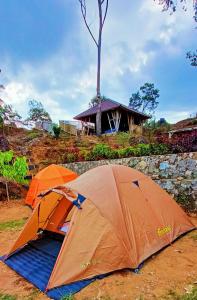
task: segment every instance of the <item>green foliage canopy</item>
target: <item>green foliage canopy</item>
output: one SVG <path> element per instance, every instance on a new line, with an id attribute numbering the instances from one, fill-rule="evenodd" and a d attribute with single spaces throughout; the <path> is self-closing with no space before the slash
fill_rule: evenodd
<path id="1" fill-rule="evenodd" d="M 103 95 L 103 96 L 100 97 L 100 99 L 96 96 L 95 96 L 91 99 L 89 103 L 89 107 L 93 107 L 97 105 L 98 103 L 99 105 L 99 100 L 101 100 L 101 102 L 102 102 L 108 99 L 108 98 Z"/>
<path id="2" fill-rule="evenodd" d="M 1 176 L 9 180 L 16 181 L 14 182 L 21 183 L 26 183 L 26 180 L 23 178 L 27 175 L 28 167 L 25 157 L 18 157 L 14 158 L 14 155 L 12 151 L 9 151 L 5 152 L 0 152 L 0 176 Z"/>
<path id="3" fill-rule="evenodd" d="M 141 111 L 142 113 L 146 113 L 150 115 L 153 114 L 159 103 L 157 100 L 159 97 L 159 90 L 155 88 L 153 83 L 145 83 L 144 85 L 140 87 L 140 90 L 135 93 L 134 92 L 129 100 L 129 106 L 130 106 L 134 109 Z"/>
<path id="4" fill-rule="evenodd" d="M 44 108 L 42 103 L 36 100 L 30 100 L 28 104 L 29 104 L 28 120 L 37 121 L 45 121 L 43 120 L 51 121 L 51 118 L 48 112 Z"/>

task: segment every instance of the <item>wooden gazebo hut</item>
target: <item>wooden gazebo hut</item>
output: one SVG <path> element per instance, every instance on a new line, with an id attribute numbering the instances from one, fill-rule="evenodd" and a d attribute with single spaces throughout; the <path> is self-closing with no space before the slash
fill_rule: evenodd
<path id="1" fill-rule="evenodd" d="M 141 113 L 128 106 L 122 104 L 110 99 L 108 99 L 101 102 L 101 110 L 102 114 L 101 121 L 102 134 L 117 132 L 122 131 L 136 132 L 141 133 L 142 131 L 142 126 L 143 122 L 147 120 L 149 116 L 143 113 Z M 98 108 L 98 104 L 86 110 L 73 118 L 82 122 L 82 129 L 90 123 L 93 123 L 96 131 L 96 115 Z"/>

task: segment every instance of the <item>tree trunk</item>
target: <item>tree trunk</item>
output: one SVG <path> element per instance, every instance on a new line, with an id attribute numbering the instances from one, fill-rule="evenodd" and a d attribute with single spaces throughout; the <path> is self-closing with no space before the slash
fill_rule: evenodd
<path id="1" fill-rule="evenodd" d="M 102 115 L 101 108 L 101 103 L 100 86 L 100 82 L 101 64 L 101 53 L 102 35 L 102 25 L 103 27 L 102 20 L 102 7 L 101 0 L 98 0 L 99 18 L 99 32 L 98 43 L 97 62 L 97 90 L 96 88 L 98 103 L 98 108 L 96 116 L 96 133 L 99 137 L 100 136 L 102 132 L 101 123 L 101 113 Z"/>
<path id="2" fill-rule="evenodd" d="M 8 184 L 9 183 L 5 182 L 6 190 L 7 198 L 8 202 L 10 200 L 9 197 L 9 193 Z"/>

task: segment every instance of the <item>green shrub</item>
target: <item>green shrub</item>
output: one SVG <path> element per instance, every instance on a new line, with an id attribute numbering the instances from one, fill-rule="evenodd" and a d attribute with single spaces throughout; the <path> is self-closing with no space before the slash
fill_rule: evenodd
<path id="1" fill-rule="evenodd" d="M 61 131 L 61 128 L 59 126 L 55 125 L 54 125 L 52 129 L 53 129 L 53 132 L 56 139 L 58 139 L 60 135 Z"/>
<path id="2" fill-rule="evenodd" d="M 75 162 L 77 160 L 75 154 L 73 153 L 68 153 L 66 157 L 67 162 L 70 163 Z"/>
<path id="3" fill-rule="evenodd" d="M 135 156 L 136 154 L 136 149 L 133 147 L 129 147 L 125 148 L 117 150 L 120 158 L 128 157 L 131 156 Z"/>
<path id="4" fill-rule="evenodd" d="M 197 125 L 197 119 L 193 119 L 195 120 L 192 120 L 191 124 L 193 125 Z"/>
<path id="5" fill-rule="evenodd" d="M 139 156 L 146 156 L 150 155 L 151 151 L 150 150 L 150 145 L 148 144 L 138 144 L 136 147 L 136 155 Z"/>
<path id="6" fill-rule="evenodd" d="M 92 152 L 92 156 L 94 159 L 109 158 L 112 154 L 111 152 L 113 151 L 108 145 L 104 144 L 98 144 L 94 146 Z"/>
<path id="7" fill-rule="evenodd" d="M 122 158 L 126 157 L 135 156 L 140 156 L 157 155 L 161 154 L 160 155 L 168 153 L 169 151 L 168 147 L 164 144 L 139 144 L 135 146 L 131 147 L 132 146 L 120 149 L 111 149 L 109 145 L 103 144 L 97 144 L 93 149 L 92 151 L 86 153 L 84 157 L 85 160 L 90 160 L 109 159 Z"/>
<path id="8" fill-rule="evenodd" d="M 163 144 L 150 144 L 150 154 L 159 155 L 161 155 L 169 153 L 169 149 L 167 145 Z"/>

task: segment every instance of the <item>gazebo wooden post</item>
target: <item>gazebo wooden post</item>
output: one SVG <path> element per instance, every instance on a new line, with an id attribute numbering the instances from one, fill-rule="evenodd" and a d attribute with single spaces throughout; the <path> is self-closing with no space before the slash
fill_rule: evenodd
<path id="1" fill-rule="evenodd" d="M 128 119 L 128 123 L 129 131 L 131 134 L 133 131 L 133 122 L 132 115 L 131 117 L 128 113 L 127 115 Z"/>
<path id="2" fill-rule="evenodd" d="M 112 128 L 110 118 L 108 112 L 107 114 L 109 123 L 111 131 L 112 131 Z"/>

